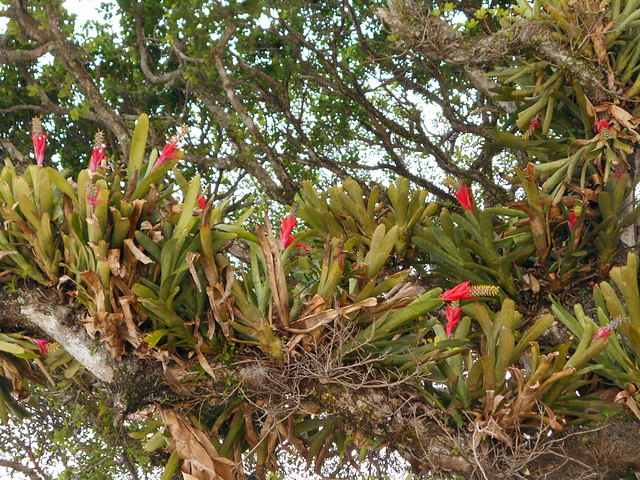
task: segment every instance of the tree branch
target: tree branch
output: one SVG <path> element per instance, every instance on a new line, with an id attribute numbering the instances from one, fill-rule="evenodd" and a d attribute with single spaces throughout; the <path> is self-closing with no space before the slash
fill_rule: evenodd
<path id="1" fill-rule="evenodd" d="M 0 49 L 0 63 L 5 64 L 35 60 L 52 50 L 54 44 L 53 42 L 49 42 L 29 50 L 20 50 L 6 49 L 4 48 Z"/>
<path id="2" fill-rule="evenodd" d="M 10 468 L 11 469 L 21 473 L 33 480 L 48 480 L 49 477 L 41 477 L 34 471 L 30 468 L 18 462 L 8 460 L 0 459 L 0 467 Z"/>
<path id="3" fill-rule="evenodd" d="M 230 77 L 226 70 L 223 61 L 223 55 L 227 45 L 236 27 L 234 19 L 230 19 L 227 27 L 218 42 L 214 51 L 213 61 L 221 80 L 226 95 L 233 107 L 258 143 L 267 155 L 271 165 L 278 179 L 282 185 L 282 199 L 287 202 L 292 202 L 297 189 L 275 153 L 271 147 L 265 140 L 245 108 L 237 97 Z"/>
<path id="4" fill-rule="evenodd" d="M 93 78 L 81 63 L 77 47 L 64 37 L 58 26 L 53 5 L 48 3 L 44 6 L 50 33 L 57 46 L 52 51 L 73 77 L 93 108 L 99 121 L 115 134 L 118 140 L 125 159 L 128 155 L 130 143 L 130 134 L 124 121 L 106 103 Z M 19 9 L 21 4 L 16 0 L 11 1 Z"/>
<path id="5" fill-rule="evenodd" d="M 58 343 L 79 362 L 96 378 L 108 386 L 113 394 L 114 408 L 122 413 L 136 408 L 141 404 L 149 404 L 151 398 L 163 395 L 164 388 L 158 387 L 162 381 L 160 374 L 160 365 L 143 360 L 129 354 L 117 361 L 113 358 L 105 346 L 100 345 L 88 335 L 80 323 L 81 316 L 85 314 L 83 309 L 79 310 L 67 304 L 58 304 L 60 298 L 55 290 L 41 287 L 33 291 L 24 291 L 14 294 L 0 291 L 0 330 L 11 330 L 24 329 L 25 325 L 43 333 Z"/>
<path id="6" fill-rule="evenodd" d="M 12 157 L 15 161 L 15 163 L 26 165 L 30 163 L 29 159 L 25 156 L 8 140 L 0 137 L 0 147 L 7 151 L 10 157 Z"/>
<path id="7" fill-rule="evenodd" d="M 138 52 L 140 56 L 140 64 L 141 70 L 149 82 L 153 84 L 160 84 L 169 83 L 178 77 L 182 77 L 182 71 L 179 69 L 159 75 L 154 74 L 151 70 L 149 66 L 150 59 L 148 50 L 145 45 L 145 39 L 142 21 L 144 2 L 144 0 L 133 7 L 136 32 L 136 41 Z"/>
<path id="8" fill-rule="evenodd" d="M 445 62 L 461 67 L 477 88 L 489 96 L 495 95 L 488 90 L 495 85 L 482 69 L 526 49 L 536 48 L 541 55 L 559 68 L 562 67 L 579 80 L 591 98 L 598 103 L 609 98 L 609 94 L 603 85 L 607 85 L 605 77 L 598 69 L 572 52 L 568 52 L 563 45 L 553 39 L 547 27 L 536 19 L 518 21 L 494 34 L 465 39 L 461 34 L 444 21 L 430 16 L 416 4 L 391 0 L 386 8 L 379 8 L 376 13 L 380 20 L 389 26 L 394 33 L 400 36 L 405 47 L 417 52 L 423 57 Z M 513 106 L 498 103 L 504 108 L 513 110 Z"/>

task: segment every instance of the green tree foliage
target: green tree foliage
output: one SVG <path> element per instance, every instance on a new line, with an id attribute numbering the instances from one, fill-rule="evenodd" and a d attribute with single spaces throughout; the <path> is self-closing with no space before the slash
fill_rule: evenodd
<path id="1" fill-rule="evenodd" d="M 8 82 L 1 93 L 7 159 L 0 176 L 0 263 L 5 315 L 0 317 L 0 420 L 16 421 L 28 414 L 31 386 L 73 381 L 100 401 L 98 417 L 108 416 L 120 433 L 129 427 L 127 442 L 100 423 L 94 440 L 120 446 L 123 458 L 143 460 L 140 448 L 165 464 L 164 480 L 181 471 L 185 479 L 220 480 L 277 474 L 280 451 L 300 457 L 316 473 L 333 477 L 377 458 L 380 450 L 399 452 L 416 474 L 474 478 L 617 478 L 638 470 L 640 322 L 635 194 L 639 135 L 637 63 L 640 59 L 638 2 L 553 1 L 507 5 L 337 2 L 123 3 L 110 7 L 120 29 L 95 24 L 93 33 L 74 34 L 72 18 L 57 2 L 8 4 L 3 66 Z M 438 126 L 429 125 L 426 112 L 436 104 L 442 116 Z M 25 159 L 31 126 L 37 165 Z M 391 176 L 384 186 L 373 183 L 374 175 Z M 72 413 L 71 419 L 93 415 L 90 409 Z M 92 151 L 86 138 L 99 128 Z"/>
<path id="2" fill-rule="evenodd" d="M 162 465 L 158 466 L 160 458 L 154 458 L 142 448 L 140 442 L 129 435 L 137 429 L 130 422 L 113 424 L 114 419 L 112 410 L 104 403 L 103 399 L 85 391 L 82 375 L 78 375 L 73 381 L 61 381 L 52 393 L 34 385 L 32 398 L 24 404 L 27 420 L 18 421 L 12 416 L 0 426 L 3 442 L 0 465 L 24 477 L 38 480 L 83 478 L 95 480 L 101 479 L 150 478 L 157 477 Z"/>

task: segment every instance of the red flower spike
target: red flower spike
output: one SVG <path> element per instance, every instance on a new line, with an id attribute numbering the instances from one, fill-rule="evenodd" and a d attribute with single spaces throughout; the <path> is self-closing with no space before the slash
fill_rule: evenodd
<path id="1" fill-rule="evenodd" d="M 39 351 L 41 355 L 43 354 L 47 354 L 48 352 L 48 346 L 50 342 L 40 339 L 36 339 L 29 337 L 25 337 L 27 338 L 32 342 L 38 346 Z"/>
<path id="2" fill-rule="evenodd" d="M 536 127 L 541 128 L 541 126 L 539 122 L 540 117 L 540 113 L 537 113 L 533 119 L 532 120 L 530 124 L 529 130 L 532 131 Z"/>
<path id="3" fill-rule="evenodd" d="M 576 215 L 572 212 L 570 212 L 569 217 L 569 221 L 568 225 L 569 231 L 572 231 L 573 228 L 575 223 L 579 217 L 580 216 Z"/>
<path id="4" fill-rule="evenodd" d="M 448 303 L 446 312 L 447 322 L 446 328 L 447 338 L 450 339 L 453 331 L 459 322 L 462 311 L 460 307 L 456 308 L 452 307 L 452 305 Z"/>
<path id="5" fill-rule="evenodd" d="M 470 281 L 467 281 L 453 288 L 448 290 L 438 297 L 441 298 L 445 301 L 449 302 L 458 300 L 475 298 L 475 296 L 468 293 L 471 291 Z"/>
<path id="6" fill-rule="evenodd" d="M 573 228 L 575 223 L 582 213 L 582 207 L 580 204 L 576 204 L 571 212 L 570 211 L 569 218 L 569 224 L 568 222 L 569 231 L 572 231 Z"/>
<path id="7" fill-rule="evenodd" d="M 453 192 L 463 208 L 467 210 L 473 210 L 473 206 L 471 201 L 469 189 L 466 184 L 461 184 L 459 192 Z"/>
<path id="8" fill-rule="evenodd" d="M 168 159 L 178 159 L 176 154 L 181 150 L 182 146 L 178 144 L 186 134 L 186 127 L 187 126 L 183 125 L 180 131 L 176 135 L 172 136 L 153 166 L 152 170 L 154 170 L 164 163 Z"/>
<path id="9" fill-rule="evenodd" d="M 616 180 L 619 180 L 622 174 L 626 173 L 627 171 L 626 167 L 625 169 L 621 170 L 616 169 Z"/>
<path id="10" fill-rule="evenodd" d="M 35 156 L 38 168 L 42 166 L 44 159 L 44 153 L 47 135 L 43 133 L 40 119 L 37 117 L 35 117 L 32 122 L 32 130 L 31 139 L 32 139 L 35 152 Z"/>
<path id="11" fill-rule="evenodd" d="M 280 244 L 280 248 L 284 249 L 293 242 L 294 238 L 290 235 L 298 219 L 292 215 L 290 216 L 281 218 Z"/>
<path id="12" fill-rule="evenodd" d="M 89 164 L 89 168 L 91 172 L 95 173 L 97 169 L 101 164 L 104 159 L 104 154 L 107 146 L 103 146 L 102 148 L 94 146 L 92 152 L 91 158 Z"/>
<path id="13" fill-rule="evenodd" d="M 98 195 L 100 190 L 100 186 L 97 186 L 93 195 L 90 195 L 90 193 L 87 193 L 87 202 L 91 207 L 91 215 L 94 216 L 94 210 L 96 205 L 100 205 L 104 202 L 97 200 Z"/>
<path id="14" fill-rule="evenodd" d="M 488 297 L 497 295 L 499 292 L 499 287 L 492 285 L 472 285 L 468 294 L 474 297 Z"/>
<path id="15" fill-rule="evenodd" d="M 295 238 L 291 234 L 292 231 L 298 219 L 293 215 L 281 218 L 280 242 L 280 248 L 285 249 L 295 241 Z M 295 246 L 304 248 L 307 250 L 311 250 L 311 248 L 299 242 Z"/>
<path id="16" fill-rule="evenodd" d="M 204 210 L 206 206 L 207 201 L 204 195 L 203 195 L 198 198 L 198 204 L 201 209 Z"/>
<path id="17" fill-rule="evenodd" d="M 602 339 L 606 339 L 611 335 L 612 331 L 611 329 L 606 326 L 602 326 L 592 340 L 591 344 L 595 343 L 598 340 Z"/>
<path id="18" fill-rule="evenodd" d="M 608 122 L 603 119 L 600 119 L 596 124 L 596 128 L 598 133 L 602 133 L 600 132 L 604 129 L 610 130 L 610 122 Z"/>
<path id="19" fill-rule="evenodd" d="M 93 173 L 95 173 L 97 169 L 101 164 L 104 159 L 104 154 L 106 149 L 104 132 L 98 130 L 94 136 L 94 140 L 91 158 L 89 164 L 89 170 Z"/>

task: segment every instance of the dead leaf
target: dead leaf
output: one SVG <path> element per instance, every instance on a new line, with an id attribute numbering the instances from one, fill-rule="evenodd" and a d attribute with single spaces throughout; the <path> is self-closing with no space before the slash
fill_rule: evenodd
<path id="1" fill-rule="evenodd" d="M 199 254 L 195 252 L 188 252 L 186 255 L 186 260 L 188 267 L 190 273 L 198 290 L 198 292 L 202 292 L 202 287 L 193 262 L 199 257 Z"/>
<path id="2" fill-rule="evenodd" d="M 17 251 L 13 250 L 0 250 L 0 259 L 4 258 L 4 257 L 9 255 L 18 253 Z"/>
<path id="3" fill-rule="evenodd" d="M 615 403 L 620 403 L 626 405 L 640 421 L 640 410 L 634 397 L 635 388 L 632 384 L 627 384 L 627 390 L 618 393 L 615 399 Z"/>
<path id="4" fill-rule="evenodd" d="M 143 253 L 135 244 L 132 239 L 126 238 L 123 242 L 136 259 L 146 265 L 146 264 L 155 263 L 155 262 Z"/>
<path id="5" fill-rule="evenodd" d="M 108 249 L 108 261 L 112 275 L 117 277 L 124 278 L 126 274 L 126 268 L 121 269 L 120 260 L 120 249 Z"/>
<path id="6" fill-rule="evenodd" d="M 321 312 L 303 317 L 295 322 L 288 328 L 285 330 L 295 333 L 308 333 L 320 327 L 329 323 L 335 319 L 341 316 L 347 315 L 366 307 L 373 307 L 378 303 L 376 298 L 371 297 L 354 304 L 339 308 L 326 310 Z M 316 295 L 323 302 L 322 298 Z"/>
<path id="7" fill-rule="evenodd" d="M 104 292 L 103 286 L 101 282 L 96 273 L 92 270 L 88 270 L 82 273 L 82 277 L 85 282 L 94 293 L 95 294 L 94 301 L 96 308 L 97 312 L 106 312 L 106 298 Z"/>
<path id="8" fill-rule="evenodd" d="M 622 125 L 627 128 L 628 132 L 632 135 L 635 141 L 640 141 L 640 135 L 636 130 L 636 126 L 639 120 L 630 113 L 622 108 L 616 105 L 611 105 L 611 113 L 616 120 Z"/>
<path id="9" fill-rule="evenodd" d="M 120 297 L 118 301 L 121 307 L 128 334 L 127 340 L 136 348 L 144 342 L 144 336 L 135 323 L 131 309 L 131 303 L 135 303 L 135 297 Z"/>
<path id="10" fill-rule="evenodd" d="M 193 427 L 183 415 L 171 410 L 161 410 L 160 413 L 165 424 L 169 428 L 174 439 L 176 449 L 183 462 L 182 471 L 185 479 L 206 480 L 234 480 L 232 469 L 236 463 L 219 455 L 206 433 Z"/>
<path id="11" fill-rule="evenodd" d="M 280 252 L 271 228 L 269 218 L 267 213 L 265 213 L 265 227 L 258 225 L 256 232 L 264 255 L 268 278 L 272 293 L 272 300 L 281 325 L 287 328 L 290 324 L 288 291 L 285 276 L 280 257 Z"/>

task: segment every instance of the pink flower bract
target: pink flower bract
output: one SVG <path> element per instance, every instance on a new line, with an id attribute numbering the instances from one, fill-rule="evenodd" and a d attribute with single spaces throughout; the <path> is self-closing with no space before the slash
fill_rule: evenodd
<path id="1" fill-rule="evenodd" d="M 48 352 L 48 346 L 50 342 L 40 339 L 36 339 L 28 337 L 26 337 L 32 342 L 38 346 L 39 351 L 41 355 L 43 354 L 47 354 Z"/>
<path id="2" fill-rule="evenodd" d="M 458 307 L 459 308 L 455 308 L 450 304 L 448 304 L 446 312 L 447 322 L 446 328 L 447 338 L 450 339 L 453 331 L 459 322 L 461 313 L 462 313 L 462 309 Z"/>
<path id="3" fill-rule="evenodd" d="M 602 326 L 599 330 L 594 337 L 591 343 L 592 344 L 601 339 L 606 339 L 611 335 L 612 331 L 611 329 L 606 327 L 607 326 Z"/>
<path id="4" fill-rule="evenodd" d="M 44 159 L 44 153 L 47 135 L 43 133 L 35 134 L 34 132 L 31 136 L 33 143 L 35 152 L 35 156 L 38 167 L 42 167 Z"/>
<path id="5" fill-rule="evenodd" d="M 473 210 L 473 205 L 471 201 L 469 189 L 466 184 L 461 184 L 459 192 L 453 192 L 463 208 L 467 210 Z"/>
<path id="6" fill-rule="evenodd" d="M 164 163 L 168 159 L 178 159 L 177 154 L 181 150 L 182 146 L 178 144 L 186 134 L 186 125 L 183 125 L 180 131 L 172 137 L 166 145 L 158 158 L 155 163 L 152 170 L 154 170 Z"/>
<path id="7" fill-rule="evenodd" d="M 604 129 L 610 130 L 610 122 L 604 121 L 606 120 L 600 119 L 596 124 L 596 128 L 598 133 L 602 133 L 600 132 Z"/>
<path id="8" fill-rule="evenodd" d="M 570 212 L 569 217 L 569 222 L 568 226 L 570 231 L 572 230 L 575 223 L 575 221 L 580 217 L 572 212 Z"/>
<path id="9" fill-rule="evenodd" d="M 100 190 L 100 186 L 97 186 L 95 190 L 95 191 L 94 195 L 87 194 L 87 202 L 91 207 L 91 211 L 92 217 L 94 214 L 94 210 L 96 205 L 100 205 L 104 202 L 97 200 L 98 195 Z"/>
<path id="10" fill-rule="evenodd" d="M 280 248 L 284 249 L 296 241 L 294 237 L 290 234 L 295 226 L 297 219 L 294 215 L 289 215 L 291 216 L 281 218 L 280 243 Z M 305 248 L 307 250 L 311 250 L 311 248 L 299 242 L 298 242 L 296 246 Z"/>
<path id="11" fill-rule="evenodd" d="M 531 131 L 536 127 L 540 128 L 541 126 L 539 122 L 540 117 L 540 113 L 537 113 L 530 123 L 530 128 L 529 126 L 530 131 Z"/>
<path id="12" fill-rule="evenodd" d="M 91 172 L 95 173 L 97 169 L 103 161 L 106 148 L 104 145 L 102 148 L 94 146 L 89 164 L 89 168 Z"/>
<path id="13" fill-rule="evenodd" d="M 441 294 L 439 297 L 448 302 L 465 299 L 475 298 L 475 296 L 469 294 L 470 290 L 471 290 L 470 281 L 467 281 L 454 287 Z"/>

